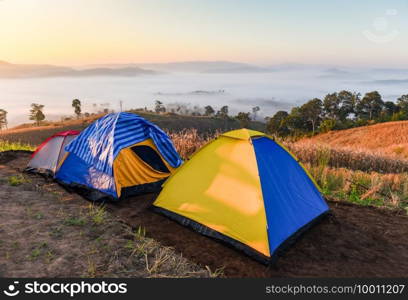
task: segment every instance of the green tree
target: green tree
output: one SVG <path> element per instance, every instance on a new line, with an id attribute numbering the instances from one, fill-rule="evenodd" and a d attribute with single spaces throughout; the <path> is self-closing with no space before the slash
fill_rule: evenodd
<path id="1" fill-rule="evenodd" d="M 406 95 L 403 95 L 397 99 L 397 104 L 400 109 L 402 116 L 403 119 L 408 119 L 408 94 L 404 94 Z"/>
<path id="2" fill-rule="evenodd" d="M 78 99 L 74 99 L 72 102 L 72 107 L 74 108 L 74 112 L 77 116 L 77 119 L 79 119 L 81 114 L 81 101 Z"/>
<path id="3" fill-rule="evenodd" d="M 323 102 L 323 107 L 324 113 L 326 117 L 333 120 L 337 120 L 340 119 L 340 107 L 341 101 L 337 93 L 333 93 L 331 94 L 327 94 L 324 99 Z"/>
<path id="4" fill-rule="evenodd" d="M 158 113 L 162 113 L 166 112 L 166 109 L 162 102 L 158 100 L 156 100 L 155 103 L 155 112 Z"/>
<path id="5" fill-rule="evenodd" d="M 384 106 L 384 103 L 381 96 L 377 91 L 373 91 L 373 92 L 366 93 L 364 97 L 356 104 L 356 114 L 358 118 L 365 120 L 373 120 L 379 117 Z"/>
<path id="6" fill-rule="evenodd" d="M 350 114 L 354 113 L 355 104 L 359 98 L 359 94 L 348 92 L 350 91 L 343 90 L 343 91 L 326 95 L 323 101 L 323 108 L 324 114 L 326 118 L 338 121 L 344 122 L 350 115 Z"/>
<path id="7" fill-rule="evenodd" d="M 235 118 L 239 121 L 241 128 L 247 128 L 251 119 L 250 118 L 250 113 L 239 112 L 237 116 Z"/>
<path id="8" fill-rule="evenodd" d="M 392 116 L 394 114 L 399 112 L 400 111 L 400 107 L 393 102 L 391 101 L 387 101 L 385 102 L 384 103 L 384 111 L 388 116 Z"/>
<path id="9" fill-rule="evenodd" d="M 0 130 L 4 129 L 2 128 L 7 128 L 8 123 L 7 118 L 7 113 L 9 113 L 5 110 L 4 109 L 0 109 Z"/>
<path id="10" fill-rule="evenodd" d="M 44 106 L 44 105 L 33 103 L 32 102 L 29 117 L 29 119 L 35 121 L 37 126 L 39 126 L 41 121 L 45 120 L 45 116 L 43 112 Z"/>
<path id="11" fill-rule="evenodd" d="M 260 107 L 258 106 L 256 106 L 252 108 L 253 120 L 256 120 L 258 112 L 260 111 Z"/>
<path id="12" fill-rule="evenodd" d="M 325 119 L 320 123 L 319 130 L 322 133 L 324 133 L 332 130 L 336 125 L 336 120 L 332 119 Z"/>
<path id="13" fill-rule="evenodd" d="M 300 116 L 301 117 L 305 124 L 310 125 L 309 127 L 311 130 L 314 135 L 315 131 L 319 125 L 322 118 L 322 113 L 323 109 L 322 108 L 323 104 L 321 100 L 317 98 L 314 98 L 301 106 L 299 110 Z"/>
<path id="14" fill-rule="evenodd" d="M 274 116 L 268 119 L 266 126 L 268 132 L 279 136 L 285 136 L 289 134 L 289 129 L 287 125 L 287 119 L 289 115 L 288 112 L 284 111 L 279 111 L 274 114 Z"/>
<path id="15" fill-rule="evenodd" d="M 216 111 L 212 108 L 213 107 L 209 105 L 204 107 L 205 111 L 204 115 L 207 116 L 213 116 L 215 112 Z"/>
<path id="16" fill-rule="evenodd" d="M 351 114 L 355 113 L 355 108 L 356 104 L 360 99 L 360 94 L 358 93 L 353 93 L 349 91 L 343 90 L 338 93 L 339 103 L 340 101 L 339 114 L 339 118 L 343 123 Z"/>
<path id="17" fill-rule="evenodd" d="M 225 130 L 227 127 L 228 114 L 229 110 L 228 106 L 224 106 L 220 108 L 220 110 L 215 115 L 223 120 L 223 126 Z"/>
<path id="18" fill-rule="evenodd" d="M 224 119 L 228 118 L 229 107 L 227 106 L 223 106 L 223 108 L 222 106 L 218 112 L 217 111 L 217 116 Z"/>
<path id="19" fill-rule="evenodd" d="M 300 133 L 306 132 L 307 130 L 306 125 L 305 127 L 305 122 L 301 114 L 300 107 L 293 107 L 290 113 L 287 117 L 285 123 L 288 129 L 291 134 L 297 135 Z"/>

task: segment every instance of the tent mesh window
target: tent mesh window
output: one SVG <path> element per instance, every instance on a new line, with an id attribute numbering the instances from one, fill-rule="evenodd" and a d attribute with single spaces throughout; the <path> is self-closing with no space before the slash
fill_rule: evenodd
<path id="1" fill-rule="evenodd" d="M 139 145 L 141 146 L 135 146 L 130 149 L 137 155 L 137 156 L 154 169 L 160 172 L 166 173 L 170 173 L 169 169 L 167 167 L 164 163 L 159 155 L 154 149 L 149 146 L 143 145 Z"/>

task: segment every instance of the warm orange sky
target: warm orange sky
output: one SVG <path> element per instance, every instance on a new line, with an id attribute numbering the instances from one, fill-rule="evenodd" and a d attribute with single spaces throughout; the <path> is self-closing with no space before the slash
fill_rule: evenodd
<path id="1" fill-rule="evenodd" d="M 407 62 L 407 4 L 401 0 L 356 3 L 350 0 L 325 1 L 319 0 L 310 3 L 305 1 L 231 0 L 34 0 L 0 0 L 0 59 L 16 63 L 45 63 L 67 65 L 106 63 L 186 61 L 191 60 L 224 60 L 263 63 L 297 62 L 306 63 L 369 64 L 401 66 L 401 62 Z M 390 37 L 389 41 L 378 43 L 375 38 Z M 365 37 L 366 30 L 374 37 Z"/>

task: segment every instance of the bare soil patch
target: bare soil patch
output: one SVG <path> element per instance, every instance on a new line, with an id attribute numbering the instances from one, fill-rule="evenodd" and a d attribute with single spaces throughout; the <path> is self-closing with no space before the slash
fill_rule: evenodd
<path id="1" fill-rule="evenodd" d="M 280 259 L 275 267 L 266 267 L 228 246 L 201 235 L 163 216 L 157 214 L 149 208 L 157 195 L 151 194 L 140 197 L 129 199 L 118 204 L 109 206 L 110 210 L 120 217 L 127 223 L 133 226 L 144 226 L 149 236 L 168 246 L 172 246 L 190 260 L 202 265 L 208 265 L 213 270 L 223 268 L 225 275 L 229 277 L 408 277 L 408 218 L 405 211 L 384 209 L 360 206 L 342 202 L 328 202 L 333 213 L 309 231 L 292 247 Z"/>
<path id="2" fill-rule="evenodd" d="M 212 275 L 208 270 L 190 262 L 173 250 L 146 236 L 142 230 L 136 231 L 106 210 L 104 206 L 94 205 L 75 194 L 68 193 L 57 184 L 40 176 L 24 174 L 21 172 L 26 166 L 31 154 L 23 152 L 1 152 L 0 160 L 0 277 L 206 277 Z"/>

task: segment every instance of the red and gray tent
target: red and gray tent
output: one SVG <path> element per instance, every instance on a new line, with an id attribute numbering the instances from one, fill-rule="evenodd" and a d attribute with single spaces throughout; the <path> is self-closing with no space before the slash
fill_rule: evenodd
<path id="1" fill-rule="evenodd" d="M 60 132 L 50 137 L 43 142 L 36 150 L 33 154 L 31 159 L 27 167 L 26 171 L 40 173 L 48 174 L 53 176 L 57 170 L 60 162 L 64 157 L 66 152 L 64 147 L 67 145 L 74 139 L 78 136 L 80 132 L 72 130 L 68 131 Z"/>

